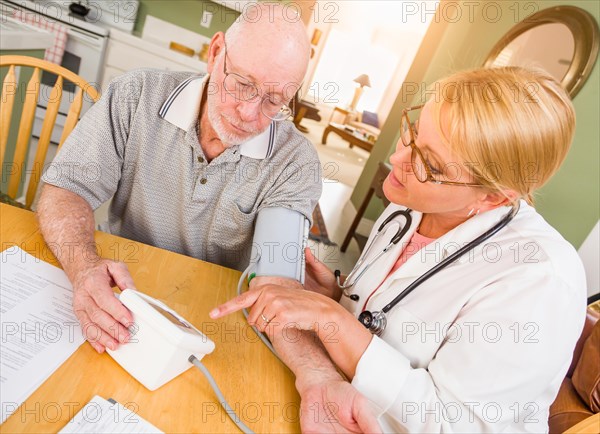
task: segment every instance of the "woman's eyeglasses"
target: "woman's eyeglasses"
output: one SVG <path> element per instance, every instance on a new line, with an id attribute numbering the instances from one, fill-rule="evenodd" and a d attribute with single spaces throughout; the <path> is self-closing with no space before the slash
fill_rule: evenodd
<path id="1" fill-rule="evenodd" d="M 457 182 L 438 179 L 443 172 L 443 168 L 438 168 L 426 158 L 420 149 L 416 145 L 415 141 L 418 136 L 418 130 L 419 122 L 418 117 L 424 105 L 411 107 L 403 110 L 402 119 L 401 141 L 405 147 L 411 147 L 411 166 L 417 180 L 422 183 L 429 182 L 437 184 L 458 186 L 481 187 L 481 184 L 475 183 Z M 411 118 L 416 120 L 412 123 Z"/>

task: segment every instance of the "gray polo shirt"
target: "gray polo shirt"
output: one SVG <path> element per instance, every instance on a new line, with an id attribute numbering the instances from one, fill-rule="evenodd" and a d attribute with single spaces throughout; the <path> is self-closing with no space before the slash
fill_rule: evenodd
<path id="1" fill-rule="evenodd" d="M 298 211 L 310 219 L 321 192 L 321 170 L 317 154 L 313 146 L 289 121 L 275 122 L 263 133 L 241 145 L 229 148 L 208 164 L 198 140 L 198 113 L 203 89 L 208 77 L 188 73 L 143 69 L 124 74 L 112 82 L 101 98 L 79 122 L 42 178 L 44 182 L 72 191 L 86 200 L 94 210 L 113 196 L 109 212 L 109 229 L 113 234 L 236 269 L 246 268 L 250 256 L 254 222 L 258 211 L 266 207 L 283 206 Z"/>

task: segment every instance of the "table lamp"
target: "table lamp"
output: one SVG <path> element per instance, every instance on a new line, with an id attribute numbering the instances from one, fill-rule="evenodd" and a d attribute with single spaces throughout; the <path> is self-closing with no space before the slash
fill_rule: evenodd
<path id="1" fill-rule="evenodd" d="M 355 111 L 359 100 L 362 94 L 364 86 L 371 87 L 371 84 L 368 75 L 362 74 L 353 80 L 360 85 L 356 87 L 353 99 L 350 105 L 350 110 Z"/>

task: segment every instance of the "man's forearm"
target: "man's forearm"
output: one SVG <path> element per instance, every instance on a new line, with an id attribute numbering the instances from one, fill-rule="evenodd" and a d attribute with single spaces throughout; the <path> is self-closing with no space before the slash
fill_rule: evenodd
<path id="1" fill-rule="evenodd" d="M 76 194 L 65 189 L 45 184 L 42 191 L 37 210 L 37 216 L 42 234 L 49 247 L 61 264 L 71 280 L 77 272 L 98 259 L 97 253 L 94 241 L 94 216 L 90 205 L 82 198 Z"/>
<path id="2" fill-rule="evenodd" d="M 268 328 L 266 331 L 279 357 L 292 371 L 296 376 L 296 387 L 301 394 L 304 388 L 309 387 L 316 381 L 330 379 L 340 379 L 341 377 L 323 345 L 315 332 L 300 329 L 277 323 L 278 327 Z M 281 285 L 292 291 L 304 291 L 303 285 L 292 279 L 269 276 L 259 276 L 252 279 L 249 290 L 256 290 L 262 285 L 272 284 Z M 272 326 L 276 326 L 276 317 Z"/>
<path id="3" fill-rule="evenodd" d="M 322 344 L 314 332 L 301 330 L 294 328 L 284 328 L 281 333 L 272 333 L 272 343 L 278 355 L 281 359 L 292 371 L 296 377 L 296 387 L 301 395 L 308 388 L 314 385 L 319 384 L 329 379 L 333 380 L 342 378 L 338 372 Z"/>

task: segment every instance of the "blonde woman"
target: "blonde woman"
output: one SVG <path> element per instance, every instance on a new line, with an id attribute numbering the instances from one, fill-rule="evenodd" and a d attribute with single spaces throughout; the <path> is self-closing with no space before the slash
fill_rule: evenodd
<path id="1" fill-rule="evenodd" d="M 383 186 L 387 198 L 392 202 L 377 222 L 355 271 L 344 283 L 344 295 L 333 274 L 307 251 L 307 291 L 290 290 L 291 285 L 263 285 L 214 310 L 215 318 L 251 306 L 249 320 L 276 340 L 292 328 L 315 331 L 328 355 L 354 387 L 332 395 L 338 403 L 341 424 L 352 429 L 365 429 L 358 417 L 365 406 L 364 396 L 373 403 L 380 428 L 389 432 L 547 432 L 548 409 L 557 394 L 582 327 L 585 310 L 585 281 L 583 268 L 573 247 L 536 212 L 532 205 L 533 194 L 558 170 L 571 145 L 575 124 L 574 109 L 567 94 L 554 79 L 542 72 L 513 67 L 460 72 L 435 84 L 433 97 L 423 106 L 404 110 L 402 136 L 390 161 L 393 167 Z M 306 381 L 310 367 L 298 367 L 289 355 L 284 359 L 296 373 L 302 398 L 314 395 L 315 381 Z M 428 271 L 445 261 L 461 248 L 468 250 L 430 276 Z M 395 244 L 389 242 L 397 235 L 402 238 Z"/>

